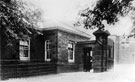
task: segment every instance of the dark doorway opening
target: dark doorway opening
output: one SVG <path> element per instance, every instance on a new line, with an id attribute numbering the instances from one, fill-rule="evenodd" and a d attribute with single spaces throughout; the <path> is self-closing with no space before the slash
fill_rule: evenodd
<path id="1" fill-rule="evenodd" d="M 84 71 L 87 71 L 85 72 L 93 70 L 92 69 L 92 47 L 87 47 L 83 49 L 84 53 L 83 57 L 84 67 Z"/>

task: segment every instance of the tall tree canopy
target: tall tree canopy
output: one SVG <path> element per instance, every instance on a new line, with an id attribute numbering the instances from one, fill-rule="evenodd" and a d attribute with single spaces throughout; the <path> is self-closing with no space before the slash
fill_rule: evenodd
<path id="1" fill-rule="evenodd" d="M 128 14 L 130 10 L 134 10 L 134 6 L 133 8 L 132 3 L 133 0 L 99 0 L 93 10 L 90 10 L 90 8 L 88 8 L 84 10 L 81 12 L 81 16 L 83 17 L 83 21 L 84 27 L 88 29 L 88 28 L 92 29 L 90 28 L 94 28 L 96 27 L 102 29 L 100 28 L 104 28 L 104 25 L 102 21 L 104 20 L 108 23 L 106 24 L 115 24 L 115 22 L 117 22 L 119 18 L 119 16 L 124 16 Z"/>
<path id="2" fill-rule="evenodd" d="M 42 13 L 41 12 L 38 8 L 30 9 L 32 8 L 26 7 L 28 6 L 27 3 L 22 2 L 24 1 L 18 0 L 1 0 L 0 3 L 0 27 L 1 31 L 5 36 L 6 34 L 6 37 L 10 39 L 10 38 L 14 38 L 17 39 L 21 38 L 25 36 L 28 36 L 33 34 L 33 32 L 35 33 L 39 33 L 39 31 L 34 28 L 37 28 L 38 27 L 37 22 L 41 21 L 42 20 L 41 17 Z"/>

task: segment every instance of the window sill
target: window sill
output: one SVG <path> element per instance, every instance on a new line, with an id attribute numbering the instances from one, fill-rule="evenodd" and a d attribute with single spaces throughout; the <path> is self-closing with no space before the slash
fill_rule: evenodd
<path id="1" fill-rule="evenodd" d="M 46 62 L 50 62 L 52 60 L 50 59 L 45 59 Z"/>
<path id="2" fill-rule="evenodd" d="M 71 60 L 69 60 L 68 63 L 75 63 L 75 61 Z"/>
<path id="3" fill-rule="evenodd" d="M 20 61 L 23 62 L 30 62 L 30 58 L 28 57 L 20 57 Z"/>

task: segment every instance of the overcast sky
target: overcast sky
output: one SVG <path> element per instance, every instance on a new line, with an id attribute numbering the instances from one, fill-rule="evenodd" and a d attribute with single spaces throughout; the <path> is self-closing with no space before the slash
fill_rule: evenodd
<path id="1" fill-rule="evenodd" d="M 45 26 L 49 27 L 51 25 L 61 25 L 61 23 L 67 24 L 71 26 L 72 26 L 75 21 L 76 21 L 79 11 L 88 7 L 93 8 L 95 5 L 97 1 L 98 0 L 26 0 L 40 8 L 43 12 L 44 13 L 43 17 L 45 20 Z M 109 25 L 105 24 L 106 29 L 108 29 L 111 33 L 111 34 L 115 35 L 113 34 L 119 35 L 128 34 L 131 29 L 130 29 L 132 26 L 133 21 L 127 16 L 128 17 L 120 18 L 120 21 L 114 25 Z M 84 30 L 88 32 L 90 31 L 86 30 Z"/>

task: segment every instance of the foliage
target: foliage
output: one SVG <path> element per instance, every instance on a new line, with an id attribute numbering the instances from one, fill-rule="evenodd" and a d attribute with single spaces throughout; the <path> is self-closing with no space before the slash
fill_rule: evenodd
<path id="1" fill-rule="evenodd" d="M 42 33 L 37 29 L 38 27 L 37 23 L 42 21 L 41 17 L 42 15 L 41 11 L 37 8 L 35 8 L 29 7 L 29 5 L 21 0 L 0 0 L 0 32 L 2 37 L 2 41 L 3 49 L 5 53 L 5 55 L 4 56 L 9 58 L 10 60 L 10 58 L 15 59 L 13 58 L 18 58 L 18 47 L 19 41 L 17 40 L 24 39 L 29 39 L 30 37 L 34 38 L 37 34 Z M 7 55 L 9 56 L 6 56 Z"/>
<path id="2" fill-rule="evenodd" d="M 24 1 L 18 0 L 1 0 L 0 3 L 0 23 L 1 21 L 0 29 L 2 30 L 2 34 L 6 36 L 6 39 L 7 37 L 10 41 L 11 38 L 18 39 L 25 37 L 27 37 L 34 34 L 33 33 L 33 32 L 36 33 L 38 33 L 38 30 L 34 29 L 38 26 L 37 25 L 36 23 L 41 20 L 41 12 L 37 9 L 33 10 L 28 8 L 27 5 L 27 3 L 22 2 Z"/>
<path id="3" fill-rule="evenodd" d="M 126 16 L 129 12 L 130 10 L 134 10 L 134 6 L 133 8 L 132 3 L 133 0 L 99 0 L 93 10 L 90 10 L 90 8 L 88 8 L 82 11 L 80 15 L 81 15 L 82 18 L 83 16 L 83 23 L 85 27 L 85 28 L 89 29 L 88 28 L 92 29 L 96 27 L 102 29 L 100 28 L 104 28 L 103 20 L 104 22 L 104 19 L 107 23 L 108 24 L 115 24 L 115 21 L 116 23 L 119 19 L 118 20 L 119 16 Z M 80 23 L 79 21 L 78 23 Z"/>

